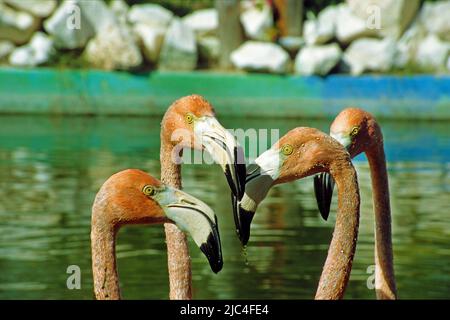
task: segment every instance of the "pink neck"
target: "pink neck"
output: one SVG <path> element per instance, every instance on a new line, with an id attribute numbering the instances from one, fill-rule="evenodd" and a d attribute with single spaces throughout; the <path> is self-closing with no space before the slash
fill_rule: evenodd
<path id="1" fill-rule="evenodd" d="M 191 287 L 192 285 L 191 264 L 187 240 L 185 235 L 174 223 L 164 223 L 165 230 L 168 256 L 168 267 L 170 287 L 170 299 L 175 300 L 186 300 L 192 298 Z M 174 147 L 161 136 L 161 150 L 160 154 L 161 168 L 161 179 L 163 183 L 176 188 L 181 188 L 181 166 L 172 161 L 172 151 Z"/>
<path id="2" fill-rule="evenodd" d="M 338 209 L 335 227 L 332 240 L 329 249 L 328 254 L 319 283 L 315 298 L 318 299 L 339 299 L 343 298 L 346 287 L 349 280 L 353 259 L 355 253 L 359 223 L 359 212 L 360 200 L 358 184 L 355 170 L 348 159 L 343 161 L 336 161 L 331 165 L 330 172 L 336 182 L 338 191 Z"/>
<path id="3" fill-rule="evenodd" d="M 119 284 L 119 279 L 117 269 L 115 250 L 115 232 L 113 228 L 100 220 L 94 211 L 92 219 L 91 239 L 92 257 L 92 264 L 94 284 L 94 291 L 96 299 L 101 300 L 117 300 L 121 299 Z"/>
<path id="4" fill-rule="evenodd" d="M 384 150 L 382 140 L 375 150 L 371 150 L 366 153 L 370 166 L 371 172 L 373 203 L 375 218 L 375 286 L 378 299 L 396 299 L 397 295 L 393 264 L 392 236 L 391 233 L 391 218 L 388 179 Z"/>

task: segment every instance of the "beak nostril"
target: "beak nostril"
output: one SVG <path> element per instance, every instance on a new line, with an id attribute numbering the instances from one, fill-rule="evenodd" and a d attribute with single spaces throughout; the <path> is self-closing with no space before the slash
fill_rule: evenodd
<path id="1" fill-rule="evenodd" d="M 197 204 L 184 198 L 182 198 L 181 200 L 180 198 L 180 203 L 191 205 L 195 206 Z"/>

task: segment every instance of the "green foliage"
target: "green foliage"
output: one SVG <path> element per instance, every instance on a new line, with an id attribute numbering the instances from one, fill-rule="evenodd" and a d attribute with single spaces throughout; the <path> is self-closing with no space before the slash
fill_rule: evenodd
<path id="1" fill-rule="evenodd" d="M 215 0 L 125 0 L 130 5 L 137 4 L 154 3 L 158 4 L 170 10 L 179 16 L 183 16 L 195 10 L 214 7 L 215 3 Z"/>
<path id="2" fill-rule="evenodd" d="M 180 16 L 186 15 L 188 13 L 198 9 L 214 7 L 216 1 L 221 1 L 219 0 L 124 0 L 130 5 L 136 4 L 151 3 L 155 3 L 159 4 L 172 11 L 176 14 Z M 319 12 L 328 6 L 335 5 L 346 1 L 344 0 L 303 0 L 304 4 L 305 12 L 310 11 L 317 15 Z M 440 0 L 421 0 L 421 3 L 426 2 L 431 2 L 442 1 Z"/>
<path id="3" fill-rule="evenodd" d="M 304 0 L 304 4 L 305 12 L 310 11 L 317 15 L 319 12 L 328 6 L 333 5 L 344 2 L 344 0 Z"/>
<path id="4" fill-rule="evenodd" d="M 402 68 L 395 68 L 386 73 L 391 74 L 403 76 L 419 74 L 434 74 L 437 72 L 433 69 L 435 68 L 429 67 L 421 66 L 413 62 L 410 62 Z"/>
<path id="5" fill-rule="evenodd" d="M 334 5 L 345 2 L 345 0 L 303 0 L 304 4 L 305 12 L 310 11 L 317 15 L 320 11 L 327 7 L 327 6 Z M 425 2 L 432 2 L 443 1 L 441 0 L 420 0 L 421 4 Z"/>
<path id="6" fill-rule="evenodd" d="M 82 50 L 64 50 L 62 51 L 58 51 L 55 55 L 53 59 L 47 63 L 47 65 L 55 68 L 62 69 L 87 69 L 91 68 L 90 64 L 85 60 Z"/>

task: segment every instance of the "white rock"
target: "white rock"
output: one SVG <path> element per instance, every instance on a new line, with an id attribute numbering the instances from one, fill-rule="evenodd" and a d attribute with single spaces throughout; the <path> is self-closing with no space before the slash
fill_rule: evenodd
<path id="1" fill-rule="evenodd" d="M 290 36 L 286 36 L 284 37 L 280 37 L 278 41 L 281 46 L 288 51 L 292 53 L 296 53 L 299 49 L 305 45 L 305 41 L 302 37 Z"/>
<path id="2" fill-rule="evenodd" d="M 32 48 L 26 45 L 15 49 L 11 54 L 9 58 L 9 64 L 13 66 L 29 67 L 36 66 L 33 59 L 33 52 Z"/>
<path id="3" fill-rule="evenodd" d="M 262 4 L 262 9 L 256 6 L 252 6 L 243 12 L 240 17 L 241 22 L 245 33 L 247 37 L 254 40 L 267 41 L 271 41 L 271 32 L 273 28 L 273 19 L 271 7 L 266 4 Z"/>
<path id="4" fill-rule="evenodd" d="M 336 23 L 336 36 L 340 43 L 347 44 L 351 42 L 356 39 L 368 36 L 374 35 L 377 31 L 367 28 L 365 20 L 355 15 L 350 9 L 346 3 L 338 5 L 338 9 Z"/>
<path id="5" fill-rule="evenodd" d="M 141 4 L 137 5 L 134 5 L 129 9 L 127 17 L 128 21 L 133 25 L 132 28 L 142 49 L 143 53 L 147 60 L 154 63 L 158 61 L 160 54 L 163 41 L 168 27 L 174 16 L 172 12 L 157 4 Z"/>
<path id="6" fill-rule="evenodd" d="M 272 43 L 252 41 L 248 41 L 231 53 L 231 60 L 236 68 L 251 71 L 266 71 L 274 73 L 284 73 L 288 71 L 290 59 L 288 53 L 278 45 Z"/>
<path id="7" fill-rule="evenodd" d="M 159 5 L 155 4 L 138 4 L 132 6 L 128 13 L 128 21 L 133 24 L 137 24 L 137 23 L 150 25 L 150 26 L 167 28 L 171 22 L 173 17 L 174 16 L 172 12 Z"/>
<path id="8" fill-rule="evenodd" d="M 198 42 L 199 56 L 203 59 L 207 61 L 209 65 L 213 65 L 214 64 L 218 61 L 220 53 L 220 40 L 215 36 L 204 36 L 200 38 L 199 37 Z"/>
<path id="9" fill-rule="evenodd" d="M 421 23 L 429 33 L 433 33 L 439 35 L 440 38 L 447 41 L 450 41 L 450 1 L 438 1 L 436 2 L 425 2 L 421 11 L 420 15 L 420 19 Z"/>
<path id="10" fill-rule="evenodd" d="M 394 61 L 394 66 L 398 68 L 402 68 L 413 61 L 415 58 L 417 50 L 420 44 L 426 36 L 426 32 L 422 26 L 416 21 L 406 30 L 402 36 L 397 42 L 397 48 Z"/>
<path id="11" fill-rule="evenodd" d="M 33 47 L 34 53 L 34 57 L 37 64 L 38 65 L 48 62 L 54 53 L 53 40 L 49 36 L 42 32 L 36 32 L 33 36 L 29 44 L 32 49 Z"/>
<path id="12" fill-rule="evenodd" d="M 129 29 L 119 25 L 110 25 L 99 31 L 95 38 L 89 41 L 84 52 L 87 61 L 95 67 L 107 70 L 128 70 L 141 65 L 143 59 L 140 51 L 134 40 Z"/>
<path id="13" fill-rule="evenodd" d="M 161 51 L 159 64 L 159 68 L 165 70 L 192 70 L 196 68 L 197 64 L 197 49 L 196 40 L 194 32 L 179 19 L 178 18 L 174 18 L 171 23 L 166 33 L 166 34 Z"/>
<path id="14" fill-rule="evenodd" d="M 4 2 L 11 6 L 20 10 L 25 11 L 31 14 L 36 17 L 42 18 L 46 18 L 53 12 L 57 5 L 57 0 L 4 0 Z"/>
<path id="15" fill-rule="evenodd" d="M 114 14 L 118 17 L 121 22 L 126 22 L 129 9 L 129 5 L 123 0 L 112 0 L 109 5 L 110 8 Z"/>
<path id="16" fill-rule="evenodd" d="M 431 67 L 437 70 L 445 69 L 449 53 L 450 44 L 442 41 L 435 34 L 430 34 L 421 42 L 417 51 L 416 58 L 415 62 L 421 66 L 426 67 Z"/>
<path id="17" fill-rule="evenodd" d="M 39 25 L 39 20 L 30 14 L 29 13 L 16 10 L 7 6 L 2 2 L 0 2 L 0 40 L 8 40 L 13 42 L 16 44 L 22 44 L 28 42 L 34 32 L 38 29 Z"/>
<path id="18" fill-rule="evenodd" d="M 249 10 L 255 7 L 255 1 L 253 0 L 240 0 L 239 3 L 240 7 L 240 11 L 243 12 L 247 10 Z"/>
<path id="19" fill-rule="evenodd" d="M 82 11 L 82 14 L 86 16 L 87 19 L 93 27 L 97 33 L 104 29 L 118 24 L 119 20 L 114 13 L 106 4 L 103 0 L 80 0 L 76 1 L 78 2 Z"/>
<path id="20" fill-rule="evenodd" d="M 386 38 L 382 40 L 367 38 L 363 38 L 352 42 L 343 55 L 343 60 L 350 68 L 352 75 L 358 75 L 366 71 L 380 71 L 385 72 L 390 70 L 393 66 L 396 50 L 396 42 L 391 38 Z"/>
<path id="21" fill-rule="evenodd" d="M 322 44 L 326 42 L 333 37 L 331 35 L 325 31 L 326 32 L 319 31 L 320 26 L 318 22 L 318 20 L 307 20 L 304 22 L 303 29 L 303 36 L 307 45 L 308 44 L 309 45 Z"/>
<path id="22" fill-rule="evenodd" d="M 370 29 L 370 28 L 382 37 L 391 37 L 397 39 L 403 34 L 403 32 L 415 16 L 418 10 L 420 2 L 419 0 L 346 0 L 351 10 L 356 16 L 365 21 L 366 27 Z"/>
<path id="23" fill-rule="evenodd" d="M 302 49 L 297 55 L 294 68 L 295 72 L 302 75 L 311 75 L 315 74 L 324 76 L 328 74 L 334 66 L 335 67 L 340 60 L 342 55 L 342 51 L 338 45 L 334 43 L 334 44 L 325 45 L 321 46 L 308 46 Z"/>
<path id="24" fill-rule="evenodd" d="M 91 22 L 88 19 L 81 1 L 71 1 L 65 0 L 58 8 L 51 17 L 44 21 L 44 30 L 53 37 L 55 42 L 55 46 L 62 49 L 75 49 L 84 47 L 87 42 L 95 33 L 95 29 Z"/>
<path id="25" fill-rule="evenodd" d="M 1 60 L 6 57 L 13 51 L 15 47 L 13 43 L 10 41 L 0 41 L 0 60 Z"/>
<path id="26" fill-rule="evenodd" d="M 49 61 L 54 53 L 53 41 L 45 34 L 41 32 L 36 32 L 33 36 L 29 44 L 23 46 L 18 48 L 13 51 L 9 58 L 9 63 L 14 66 L 24 66 L 31 67 L 43 64 Z"/>
<path id="27" fill-rule="evenodd" d="M 133 26 L 134 33 L 138 36 L 139 42 L 143 50 L 142 50 L 145 56 L 149 61 L 154 62 L 158 60 L 166 31 L 166 29 L 164 28 L 150 26 L 142 23 L 138 23 Z"/>
<path id="28" fill-rule="evenodd" d="M 320 12 L 317 19 L 313 20 L 307 20 L 304 24 L 304 36 L 305 40 L 308 45 L 324 44 L 330 40 L 335 36 L 336 30 L 337 19 L 339 12 L 339 6 L 329 6 Z"/>
<path id="29" fill-rule="evenodd" d="M 197 35 L 213 35 L 216 33 L 218 26 L 218 14 L 216 9 L 202 9 L 204 10 L 199 10 L 187 15 L 182 19 L 185 25 L 189 26 Z"/>

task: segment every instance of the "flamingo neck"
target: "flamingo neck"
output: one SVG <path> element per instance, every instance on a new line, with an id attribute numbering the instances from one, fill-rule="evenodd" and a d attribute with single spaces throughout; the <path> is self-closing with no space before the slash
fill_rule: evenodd
<path id="1" fill-rule="evenodd" d="M 383 145 L 382 140 L 375 149 L 366 152 L 370 167 L 372 184 L 373 203 L 375 218 L 375 282 L 376 294 L 378 299 L 396 299 L 397 295 L 393 264 L 393 251 L 392 246 L 391 223 L 390 201 L 387 170 Z"/>
<path id="2" fill-rule="evenodd" d="M 117 268 L 115 250 L 115 240 L 116 230 L 111 226 L 105 223 L 100 222 L 94 213 L 92 221 L 91 237 L 92 259 L 92 263 L 94 286 L 94 291 L 96 299 L 101 300 L 117 300 L 121 299 L 119 284 L 119 278 Z"/>
<path id="3" fill-rule="evenodd" d="M 174 161 L 175 157 L 173 155 L 174 147 L 168 142 L 163 138 L 161 138 L 160 162 L 161 164 L 161 181 L 166 184 L 176 188 L 181 189 L 182 187 L 181 172 L 181 165 Z"/>
<path id="4" fill-rule="evenodd" d="M 318 299 L 342 299 L 349 279 L 356 247 L 359 223 L 359 212 L 360 200 L 358 184 L 355 170 L 349 159 L 341 161 L 335 161 L 335 163 L 331 164 L 330 171 L 336 183 L 338 191 L 338 209 L 335 227 L 332 239 L 315 298 Z"/>
<path id="5" fill-rule="evenodd" d="M 168 260 L 168 267 L 170 287 L 170 293 L 169 295 L 171 300 L 187 300 L 192 298 L 191 288 L 192 286 L 191 263 L 186 236 L 174 223 L 164 223 L 166 237 Z M 181 166 L 172 160 L 173 146 L 161 136 L 161 150 L 160 154 L 161 170 L 161 178 L 162 182 L 170 186 L 181 189 L 182 185 L 181 180 Z"/>

